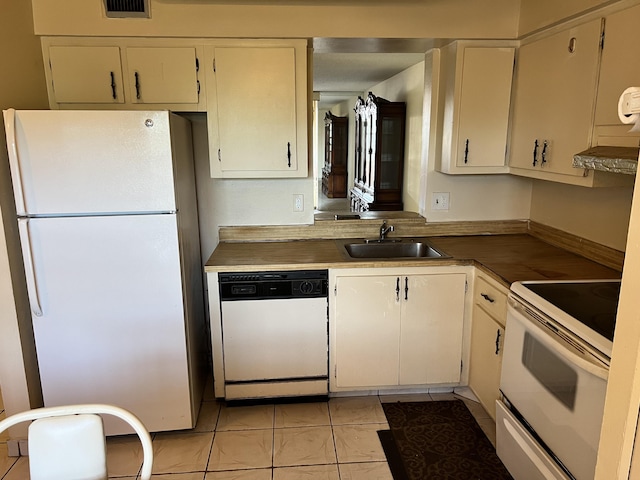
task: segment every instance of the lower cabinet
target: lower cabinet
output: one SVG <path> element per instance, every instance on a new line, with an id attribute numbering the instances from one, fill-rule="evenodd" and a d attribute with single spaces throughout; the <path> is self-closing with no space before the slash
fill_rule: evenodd
<path id="1" fill-rule="evenodd" d="M 499 389 L 506 318 L 506 301 L 508 292 L 506 288 L 481 274 L 476 277 L 474 292 L 474 303 L 472 313 L 471 344 L 470 357 L 469 386 L 485 409 L 495 421 L 496 416 L 495 405 L 499 395 Z"/>
<path id="2" fill-rule="evenodd" d="M 466 272 L 454 270 L 429 273 L 430 267 L 410 270 L 376 269 L 376 273 L 363 274 L 337 272 L 333 280 L 332 309 L 330 316 L 330 386 L 332 391 L 349 390 L 367 390 L 387 387 L 441 385 L 459 384 L 461 378 Z"/>

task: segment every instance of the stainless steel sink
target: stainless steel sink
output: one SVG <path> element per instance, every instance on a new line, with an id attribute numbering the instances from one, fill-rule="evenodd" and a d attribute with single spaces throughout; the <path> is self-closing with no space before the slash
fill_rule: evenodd
<path id="1" fill-rule="evenodd" d="M 406 240 L 401 241 L 377 242 L 362 242 L 344 243 L 344 249 L 351 258 L 445 258 L 449 256 L 437 250 L 426 242 L 422 241 Z"/>

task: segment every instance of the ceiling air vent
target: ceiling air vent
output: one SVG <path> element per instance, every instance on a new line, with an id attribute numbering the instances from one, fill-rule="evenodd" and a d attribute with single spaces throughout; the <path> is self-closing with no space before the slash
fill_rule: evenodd
<path id="1" fill-rule="evenodd" d="M 149 18 L 149 0 L 105 0 L 105 4 L 106 16 L 116 18 Z"/>

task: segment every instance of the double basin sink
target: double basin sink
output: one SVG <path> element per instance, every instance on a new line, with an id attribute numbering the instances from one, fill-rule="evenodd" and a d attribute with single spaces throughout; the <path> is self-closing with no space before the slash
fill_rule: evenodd
<path id="1" fill-rule="evenodd" d="M 449 256 L 430 245 L 426 240 L 418 238 L 405 238 L 401 239 L 390 239 L 380 240 L 376 239 L 364 240 L 350 240 L 340 241 L 340 247 L 349 259 L 388 259 L 409 258 L 426 259 L 449 258 Z"/>

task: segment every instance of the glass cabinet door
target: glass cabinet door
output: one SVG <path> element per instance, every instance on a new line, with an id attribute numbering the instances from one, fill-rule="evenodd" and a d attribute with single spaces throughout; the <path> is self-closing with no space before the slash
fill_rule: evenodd
<path id="1" fill-rule="evenodd" d="M 367 168 L 367 179 L 365 183 L 369 193 L 373 194 L 374 184 L 375 186 L 376 166 L 376 160 L 375 162 L 376 150 L 377 124 L 377 110 L 375 105 L 370 105 L 368 109 L 368 113 L 369 127 L 367 133 L 367 158 L 366 162 Z"/>
<path id="2" fill-rule="evenodd" d="M 401 119 L 397 117 L 385 117 L 381 123 L 381 135 L 382 139 L 381 144 L 380 160 L 381 172 L 379 185 L 381 189 L 399 189 L 402 175 L 401 169 L 402 161 L 403 160 L 400 156 L 403 150 L 404 138 L 401 134 L 403 129 L 401 123 Z"/>
<path id="3" fill-rule="evenodd" d="M 404 158 L 406 106 L 405 102 L 390 102 L 369 93 L 366 101 L 359 97 L 356 103 L 355 132 L 356 149 L 355 156 L 354 188 L 350 192 L 352 211 L 380 210 L 402 210 L 403 205 L 402 198 Z"/>

